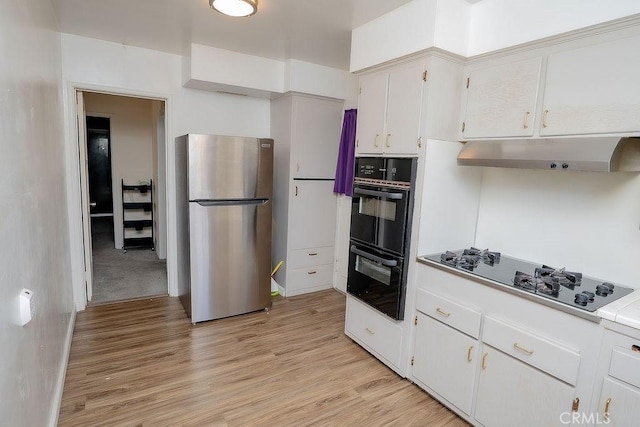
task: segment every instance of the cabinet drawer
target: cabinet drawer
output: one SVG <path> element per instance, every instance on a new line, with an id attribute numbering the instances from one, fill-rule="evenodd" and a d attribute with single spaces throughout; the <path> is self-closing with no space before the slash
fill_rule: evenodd
<path id="1" fill-rule="evenodd" d="M 293 250 L 290 252 L 287 260 L 290 268 L 295 269 L 333 263 L 334 246 L 324 247 L 305 249 L 297 250 Z"/>
<path id="2" fill-rule="evenodd" d="M 427 291 L 420 289 L 417 292 L 417 299 L 416 308 L 423 313 L 452 327 L 476 339 L 479 337 L 481 318 L 481 313 L 448 299 Z"/>
<path id="3" fill-rule="evenodd" d="M 290 270 L 287 279 L 287 288 L 292 288 L 296 290 L 317 287 L 322 285 L 326 285 L 330 286 L 332 282 L 333 272 L 333 264 L 326 264 L 310 267 Z"/>
<path id="4" fill-rule="evenodd" d="M 349 296 L 347 299 L 346 309 L 345 332 L 368 350 L 378 357 L 382 357 L 389 363 L 397 367 L 399 366 L 402 340 L 402 328 L 391 320 L 387 319 L 385 315 L 379 313 L 353 298 Z"/>
<path id="5" fill-rule="evenodd" d="M 486 317 L 484 322 L 483 337 L 484 342 L 508 354 L 558 378 L 572 385 L 576 384 L 577 376 L 581 355 L 577 352 L 539 336 L 490 317 Z"/>
<path id="6" fill-rule="evenodd" d="M 611 360 L 609 368 L 609 375 L 636 387 L 640 387 L 640 352 L 632 349 L 632 346 L 637 344 L 630 344 L 628 348 L 622 347 L 614 347 L 612 351 Z"/>

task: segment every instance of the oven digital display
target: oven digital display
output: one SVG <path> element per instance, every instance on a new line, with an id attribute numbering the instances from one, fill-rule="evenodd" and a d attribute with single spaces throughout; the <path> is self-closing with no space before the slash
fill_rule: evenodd
<path id="1" fill-rule="evenodd" d="M 374 198 L 369 198 L 361 197 L 359 203 L 359 209 L 358 213 L 376 218 L 392 221 L 396 221 L 396 203 L 391 201 Z"/>

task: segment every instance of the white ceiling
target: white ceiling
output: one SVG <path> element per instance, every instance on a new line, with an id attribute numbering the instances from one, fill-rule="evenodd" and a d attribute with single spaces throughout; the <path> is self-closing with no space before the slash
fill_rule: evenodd
<path id="1" fill-rule="evenodd" d="M 259 0 L 258 13 L 251 18 L 230 18 L 213 11 L 206 0 L 51 0 L 62 32 L 179 54 L 184 54 L 191 42 L 279 60 L 291 58 L 347 70 L 349 65 L 351 30 L 384 14 L 411 0 Z"/>

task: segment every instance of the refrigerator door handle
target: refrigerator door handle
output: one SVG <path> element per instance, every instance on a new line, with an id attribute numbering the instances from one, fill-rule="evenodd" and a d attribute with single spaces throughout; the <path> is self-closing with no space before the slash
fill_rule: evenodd
<path id="1" fill-rule="evenodd" d="M 193 200 L 191 201 L 205 207 L 210 206 L 227 206 L 250 205 L 262 205 L 267 203 L 270 199 L 229 199 L 225 200 Z"/>

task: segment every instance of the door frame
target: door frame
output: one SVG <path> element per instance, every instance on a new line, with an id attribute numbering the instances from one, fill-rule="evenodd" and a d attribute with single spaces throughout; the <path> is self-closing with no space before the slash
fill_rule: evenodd
<path id="1" fill-rule="evenodd" d="M 65 136 L 67 195 L 67 202 L 69 221 L 69 242 L 71 257 L 71 267 L 73 298 L 76 311 L 85 310 L 87 303 L 87 272 L 85 271 L 84 220 L 88 220 L 89 213 L 84 211 L 81 187 L 81 166 L 83 165 L 82 150 L 80 150 L 77 117 L 78 112 L 76 98 L 76 92 L 92 92 L 120 96 L 142 98 L 161 101 L 165 102 L 165 139 L 164 143 L 165 159 L 165 202 L 164 206 L 167 222 L 165 239 L 167 250 L 167 286 L 168 294 L 176 297 L 178 293 L 177 280 L 177 238 L 175 220 L 176 216 L 175 201 L 176 197 L 175 182 L 175 154 L 173 149 L 174 145 L 170 143 L 171 127 L 173 115 L 172 108 L 173 104 L 171 94 L 148 92 L 113 87 L 96 85 L 67 81 L 65 85 L 65 95 L 63 99 L 65 115 Z"/>

